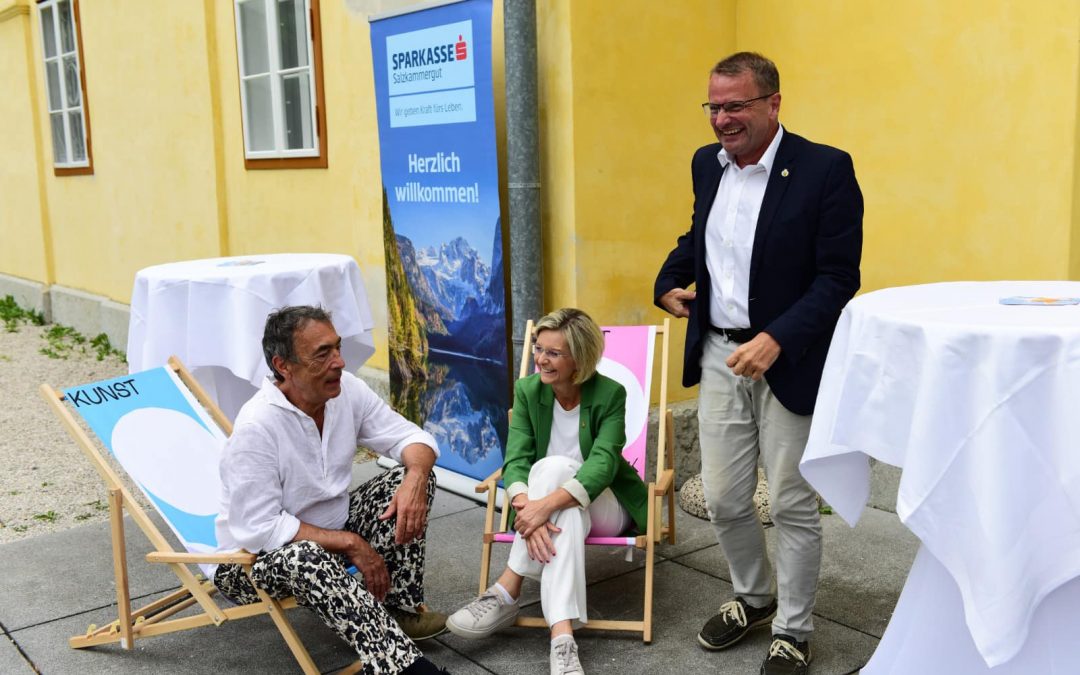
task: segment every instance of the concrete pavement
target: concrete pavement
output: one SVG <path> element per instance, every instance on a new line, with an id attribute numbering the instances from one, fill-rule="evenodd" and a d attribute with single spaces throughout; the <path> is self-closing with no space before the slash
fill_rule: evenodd
<path id="1" fill-rule="evenodd" d="M 0 545 L 0 630 L 0 673 L 132 673 L 192 675 L 228 672 L 297 673 L 298 667 L 267 616 L 140 640 L 130 652 L 113 645 L 77 651 L 67 647 L 67 637 L 113 620 L 116 615 L 108 526 L 100 523 Z M 695 642 L 698 629 L 732 595 L 727 570 L 709 523 L 677 511 L 678 544 L 659 547 L 656 576 L 653 643 L 646 645 L 635 634 L 581 631 L 577 636 L 583 665 L 588 673 L 682 673 L 755 674 L 769 646 L 769 632 L 761 628 L 737 646 L 722 652 L 706 652 Z M 839 675 L 856 672 L 869 659 L 888 621 L 917 548 L 917 541 L 892 513 L 868 508 L 858 526 L 852 530 L 836 515 L 823 516 L 825 551 L 815 619 L 813 675 Z M 429 527 L 428 604 L 448 613 L 472 599 L 477 589 L 483 509 L 476 502 L 439 490 Z M 544 630 L 512 628 L 484 641 L 467 641 L 448 633 L 420 645 L 433 662 L 456 674 L 490 673 L 527 675 L 547 673 L 548 642 Z M 623 552 L 591 547 L 588 553 L 589 609 L 591 618 L 631 618 L 641 615 L 643 552 L 627 564 Z M 130 584 L 133 597 L 146 601 L 177 587 L 167 567 L 144 563 L 149 544 L 134 525 L 127 523 Z M 297 609 L 288 614 L 323 673 L 347 666 L 354 658 L 349 650 L 307 610 Z M 522 612 L 540 616 L 537 586 L 527 582 Z M 493 578 L 505 564 L 507 546 L 499 546 L 493 560 Z M 357 465 L 357 481 L 381 470 L 373 463 Z M 766 532 L 772 547 L 775 532 Z"/>

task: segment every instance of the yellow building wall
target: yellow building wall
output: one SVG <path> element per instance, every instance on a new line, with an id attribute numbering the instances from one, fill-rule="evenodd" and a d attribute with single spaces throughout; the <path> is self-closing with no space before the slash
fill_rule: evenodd
<path id="1" fill-rule="evenodd" d="M 691 205 L 689 162 L 693 150 L 714 138 L 698 106 L 705 96 L 708 70 L 718 58 L 737 49 L 761 50 L 779 63 L 783 87 L 782 121 L 793 131 L 852 152 L 866 199 L 863 289 L 951 279 L 1080 277 L 1080 126 L 1078 122 L 1080 7 L 1074 0 L 1044 0 L 1037 11 L 1009 0 L 916 1 L 900 5 L 826 0 L 806 6 L 778 0 L 688 0 L 667 4 L 644 0 L 546 0 L 537 7 L 541 190 L 546 308 L 579 305 L 605 323 L 660 321 L 665 315 L 651 305 L 653 276 L 677 237 L 688 228 Z M 179 259 L 289 251 L 327 251 L 353 255 L 360 263 L 377 326 L 375 367 L 387 366 L 379 159 L 368 24 L 363 2 L 321 1 L 329 166 L 325 169 L 254 171 L 244 168 L 233 2 L 219 1 L 111 3 L 83 1 L 81 15 L 95 172 L 92 176 L 54 177 L 45 110 L 37 12 L 0 22 L 0 74 L 12 95 L 0 97 L 0 120 L 11 132 L 0 141 L 0 237 L 0 273 L 79 288 L 127 303 L 135 271 L 148 265 Z M 502 181 L 506 181 L 502 6 L 495 0 L 493 33 L 496 118 Z M 671 362 L 677 383 L 685 322 L 676 321 Z M 31 2 L 0 0 L 0 11 Z M 673 386 L 676 397 L 694 393 Z"/>
<path id="2" fill-rule="evenodd" d="M 1075 124 L 1073 146 L 1073 172 L 1071 238 L 1070 263 L 1069 279 L 1080 279 L 1080 67 L 1077 67 L 1076 72 L 1077 109 L 1074 118 Z M 1076 20 L 1080 24 L 1080 16 Z"/>
<path id="3" fill-rule="evenodd" d="M 51 146 L 43 146 L 38 116 L 33 64 L 37 56 L 31 36 L 31 10 L 25 0 L 18 2 L 0 1 L 0 71 L 12 79 L 0 99 L 0 218 L 0 269 L 3 273 L 39 282 L 47 282 L 49 274 L 46 253 L 46 230 L 41 198 L 40 183 L 43 178 L 39 158 L 44 151 L 51 158 Z"/>
<path id="4" fill-rule="evenodd" d="M 1007 0 L 921 1 L 901 5 L 830 0 L 806 6 L 778 0 L 735 0 L 725 3 L 622 2 L 547 3 L 548 24 L 541 22 L 541 52 L 551 52 L 540 79 L 550 107 L 543 102 L 547 307 L 577 304 L 604 322 L 658 321 L 665 315 L 651 306 L 653 278 L 676 237 L 688 228 L 691 205 L 689 160 L 694 149 L 715 139 L 697 106 L 704 99 L 708 70 L 717 59 L 735 50 L 758 50 L 778 62 L 783 98 L 781 121 L 794 132 L 851 152 L 866 200 L 863 291 L 897 285 L 959 279 L 1066 278 L 1080 270 L 1080 167 L 1077 113 L 1080 4 L 1070 0 L 1040 2 L 1038 11 Z M 680 381 L 684 321 L 677 321 L 671 363 L 675 382 Z M 694 391 L 672 388 L 676 399 L 692 396 Z"/>
<path id="5" fill-rule="evenodd" d="M 856 3 L 834 0 L 804 4 L 768 0 L 738 3 L 737 47 L 770 54 L 780 68 L 783 97 L 780 119 L 797 133 L 851 152 L 866 202 L 863 290 L 944 280 L 1061 279 L 1069 277 L 1071 244 L 1080 236 L 1073 213 L 1077 142 L 1078 50 L 1080 46 L 1080 4 L 1073 0 L 1044 0 L 1034 5 L 1007 0 L 915 1 L 903 3 Z"/>
<path id="6" fill-rule="evenodd" d="M 374 333 L 376 352 L 367 365 L 387 369 L 386 290 L 383 245 L 380 159 L 368 16 L 335 0 L 320 2 L 321 30 L 327 122 L 328 162 L 327 169 L 249 170 L 245 167 L 233 3 L 216 2 L 217 49 L 218 61 L 214 71 L 220 92 L 223 127 L 223 152 L 228 255 L 239 255 L 281 252 L 330 252 L 354 256 L 360 266 L 376 327 Z M 501 6 L 496 6 L 493 21 L 494 73 L 497 115 L 504 127 Z"/>
<path id="7" fill-rule="evenodd" d="M 544 246 L 545 307 L 578 306 L 603 324 L 660 323 L 667 315 L 652 304 L 652 289 L 656 273 L 678 236 L 689 229 L 692 203 L 689 162 L 694 149 L 714 139 L 699 106 L 706 96 L 707 73 L 716 60 L 735 49 L 735 0 L 667 3 L 633 0 L 613 5 L 604 1 L 541 2 L 538 34 Z M 685 321 L 672 321 L 670 396 L 687 399 L 695 391 L 679 388 Z"/>
<path id="8" fill-rule="evenodd" d="M 215 212 L 212 121 L 207 84 L 207 49 L 203 5 L 191 2 L 148 2 L 128 3 L 80 2 L 80 15 L 94 175 L 56 177 L 51 171 L 51 153 L 44 186 L 51 220 L 56 283 L 129 302 L 135 272 L 144 266 L 170 261 L 218 255 L 217 218 Z M 40 28 L 36 10 L 33 14 L 35 66 L 42 117 L 44 110 Z"/>

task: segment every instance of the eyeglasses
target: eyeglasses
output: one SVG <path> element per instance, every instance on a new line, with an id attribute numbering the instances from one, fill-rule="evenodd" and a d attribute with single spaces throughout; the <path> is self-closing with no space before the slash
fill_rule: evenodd
<path id="1" fill-rule="evenodd" d="M 537 344 L 533 344 L 532 349 L 534 356 L 538 358 L 543 355 L 552 360 L 556 360 L 566 355 L 565 354 L 556 350 L 546 349 Z"/>
<path id="2" fill-rule="evenodd" d="M 708 102 L 701 104 L 702 109 L 707 116 L 711 119 L 717 117 L 721 111 L 730 114 L 738 113 L 750 106 L 753 102 L 771 97 L 779 92 L 774 92 L 769 94 L 750 99 L 738 101 L 730 101 L 725 103 L 719 104 Z"/>

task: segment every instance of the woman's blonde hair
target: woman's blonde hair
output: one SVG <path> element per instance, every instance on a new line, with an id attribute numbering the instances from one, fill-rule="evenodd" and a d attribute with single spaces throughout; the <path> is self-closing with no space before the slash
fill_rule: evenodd
<path id="1" fill-rule="evenodd" d="M 578 386 L 592 377 L 602 356 L 604 348 L 604 337 L 599 327 L 591 317 L 581 310 L 574 308 L 563 308 L 554 311 L 541 318 L 535 325 L 533 331 L 533 341 L 543 330 L 553 330 L 561 332 L 567 341 L 570 354 L 577 366 L 572 382 Z"/>

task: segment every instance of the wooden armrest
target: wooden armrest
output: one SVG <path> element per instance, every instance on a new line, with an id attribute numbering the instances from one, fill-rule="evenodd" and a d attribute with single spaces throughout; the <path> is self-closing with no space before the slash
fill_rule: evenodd
<path id="1" fill-rule="evenodd" d="M 668 493 L 672 488 L 674 477 L 674 471 L 671 469 L 667 469 L 662 472 L 659 483 L 653 485 L 652 490 L 653 496 L 662 496 Z"/>
<path id="2" fill-rule="evenodd" d="M 501 478 L 502 473 L 502 469 L 500 468 L 476 485 L 474 489 L 476 493 L 483 493 L 495 488 L 499 479 Z"/>
<path id="3" fill-rule="evenodd" d="M 146 555 L 147 561 L 153 563 L 213 564 L 251 564 L 256 560 L 256 555 L 245 551 L 240 551 L 229 553 L 205 553 L 163 552 L 151 552 Z"/>

